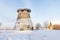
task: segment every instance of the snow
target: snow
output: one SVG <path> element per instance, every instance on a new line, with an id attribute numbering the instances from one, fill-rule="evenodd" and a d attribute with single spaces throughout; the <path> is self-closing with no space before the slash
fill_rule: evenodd
<path id="1" fill-rule="evenodd" d="M 26 31 L 22 31 L 10 30 L 0 30 L 0 40 L 60 40 L 60 31 L 58 30 L 41 30 L 29 31 L 31 30 Z"/>

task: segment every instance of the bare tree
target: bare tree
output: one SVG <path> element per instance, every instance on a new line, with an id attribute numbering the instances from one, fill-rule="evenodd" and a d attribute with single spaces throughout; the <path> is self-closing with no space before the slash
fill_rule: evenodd
<path id="1" fill-rule="evenodd" d="M 0 28 L 2 24 L 0 21 Z"/>
<path id="2" fill-rule="evenodd" d="M 45 21 L 44 23 L 44 27 L 47 29 L 49 25 L 48 21 Z"/>

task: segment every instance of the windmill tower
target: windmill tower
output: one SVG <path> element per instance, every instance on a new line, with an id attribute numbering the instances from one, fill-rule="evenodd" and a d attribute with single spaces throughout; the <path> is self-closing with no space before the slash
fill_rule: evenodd
<path id="1" fill-rule="evenodd" d="M 30 14 L 31 10 L 26 8 L 22 8 L 24 9 L 19 9 L 17 10 L 18 14 L 18 15 L 15 27 L 17 30 L 22 30 L 23 31 L 27 30 L 31 30 L 32 26 L 31 19 L 30 18 Z"/>

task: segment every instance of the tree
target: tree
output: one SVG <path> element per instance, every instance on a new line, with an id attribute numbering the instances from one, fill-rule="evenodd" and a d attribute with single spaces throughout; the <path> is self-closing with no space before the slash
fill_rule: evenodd
<path id="1" fill-rule="evenodd" d="M 47 29 L 49 25 L 48 21 L 45 21 L 44 23 L 44 27 Z"/>
<path id="2" fill-rule="evenodd" d="M 0 21 L 0 28 L 2 24 Z"/>
<path id="3" fill-rule="evenodd" d="M 39 24 L 38 22 L 35 27 L 35 30 L 39 30 L 41 26 L 40 22 Z"/>

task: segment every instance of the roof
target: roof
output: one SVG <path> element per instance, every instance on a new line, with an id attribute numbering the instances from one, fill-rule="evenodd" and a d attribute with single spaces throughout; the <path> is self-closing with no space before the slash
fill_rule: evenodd
<path id="1" fill-rule="evenodd" d="M 31 10 L 27 8 L 21 8 L 23 9 L 18 9 L 17 12 L 26 10 L 27 12 L 31 12 Z"/>

